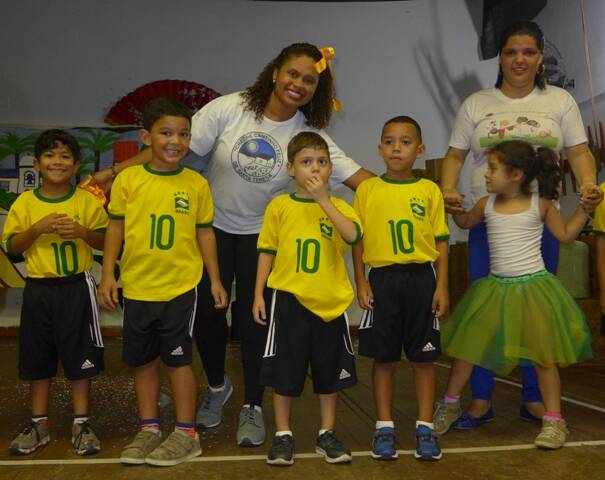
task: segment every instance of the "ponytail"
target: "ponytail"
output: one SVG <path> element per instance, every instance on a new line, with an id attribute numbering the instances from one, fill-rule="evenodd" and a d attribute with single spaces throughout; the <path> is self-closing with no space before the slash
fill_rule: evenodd
<path id="1" fill-rule="evenodd" d="M 536 157 L 538 161 L 539 168 L 538 173 L 536 176 L 539 186 L 539 192 L 540 196 L 551 200 L 555 200 L 559 198 L 559 186 L 562 180 L 562 174 L 560 165 L 559 165 L 557 156 L 553 150 L 545 147 L 540 147 L 536 152 Z"/>

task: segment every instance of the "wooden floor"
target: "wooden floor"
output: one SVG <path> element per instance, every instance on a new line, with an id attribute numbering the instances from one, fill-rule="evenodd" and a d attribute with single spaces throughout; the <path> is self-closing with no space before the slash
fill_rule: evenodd
<path id="1" fill-rule="evenodd" d="M 242 448 L 235 445 L 238 412 L 242 402 L 241 375 L 238 344 L 230 345 L 228 352 L 228 372 L 237 388 L 225 408 L 223 425 L 200 433 L 203 455 L 195 461 L 170 468 L 153 468 L 148 466 L 126 467 L 118 463 L 119 452 L 136 431 L 136 416 L 132 374 L 120 361 L 121 341 L 115 338 L 106 341 L 106 372 L 94 382 L 92 420 L 102 443 L 102 452 L 92 457 L 78 457 L 70 446 L 71 411 L 68 384 L 62 379 L 55 381 L 50 407 L 52 443 L 30 456 L 14 456 L 7 452 L 11 437 L 29 417 L 28 386 L 16 379 L 17 343 L 15 338 L 0 338 L 0 479 L 34 480 L 55 478 L 94 479 L 165 479 L 184 474 L 191 478 L 218 479 L 312 479 L 328 476 L 332 479 L 463 479 L 605 479 L 605 364 L 595 361 L 562 370 L 565 415 L 572 428 L 568 446 L 556 452 L 539 451 L 531 445 L 540 427 L 519 420 L 520 390 L 515 375 L 498 381 L 494 399 L 496 421 L 469 432 L 452 431 L 442 438 L 443 460 L 433 463 L 420 463 L 413 458 L 415 409 L 415 400 L 410 368 L 403 362 L 398 370 L 394 409 L 401 458 L 394 462 L 379 462 L 371 459 L 368 452 L 374 425 L 371 379 L 371 361 L 358 357 L 359 384 L 341 394 L 337 418 L 337 434 L 355 454 L 351 465 L 329 465 L 313 453 L 319 417 L 318 406 L 309 381 L 302 397 L 294 403 L 292 427 L 295 435 L 297 456 L 294 466 L 287 468 L 268 467 L 264 460 L 270 442 L 258 448 Z M 438 366 L 438 392 L 442 392 L 448 374 L 449 362 L 443 359 Z M 266 395 L 265 417 L 269 435 L 274 431 L 270 395 Z M 163 425 L 167 432 L 172 428 L 173 414 L 171 404 L 162 409 Z M 202 384 L 199 360 L 195 359 L 196 372 Z"/>

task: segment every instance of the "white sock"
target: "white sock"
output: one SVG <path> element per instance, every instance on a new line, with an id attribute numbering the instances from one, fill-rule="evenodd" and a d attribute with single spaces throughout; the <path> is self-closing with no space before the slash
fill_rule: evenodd
<path id="1" fill-rule="evenodd" d="M 386 427 L 394 428 L 394 422 L 392 421 L 376 421 L 376 430 Z"/>
<path id="2" fill-rule="evenodd" d="M 276 437 L 288 435 L 293 436 L 292 431 L 288 430 L 286 431 L 276 431 L 275 435 Z"/>
<path id="3" fill-rule="evenodd" d="M 329 431 L 331 430 L 328 429 L 320 429 L 318 433 L 318 436 L 320 436 Z"/>
<path id="4" fill-rule="evenodd" d="M 81 416 L 77 417 L 74 417 L 73 422 L 75 424 L 81 424 L 89 420 L 89 417 L 87 416 Z"/>
<path id="5" fill-rule="evenodd" d="M 416 423 L 416 428 L 422 425 L 423 426 L 425 426 L 431 429 L 432 430 L 434 430 L 434 424 L 431 422 L 426 422 L 417 420 Z"/>

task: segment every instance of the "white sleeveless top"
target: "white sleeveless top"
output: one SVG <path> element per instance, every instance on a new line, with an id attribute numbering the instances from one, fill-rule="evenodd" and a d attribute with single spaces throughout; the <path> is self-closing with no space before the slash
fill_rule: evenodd
<path id="1" fill-rule="evenodd" d="M 499 213 L 494 210 L 495 195 L 489 195 L 485 208 L 485 219 L 487 226 L 491 273 L 499 276 L 508 277 L 524 275 L 538 272 L 545 269 L 541 251 L 541 242 L 543 231 L 543 222 L 540 215 L 539 204 L 539 196 L 536 192 L 531 195 L 531 203 L 529 208 L 522 212 L 514 214 L 507 214 Z"/>

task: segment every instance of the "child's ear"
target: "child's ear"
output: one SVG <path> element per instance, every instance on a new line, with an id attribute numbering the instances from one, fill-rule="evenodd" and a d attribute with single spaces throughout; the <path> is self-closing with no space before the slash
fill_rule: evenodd
<path id="1" fill-rule="evenodd" d="M 423 143 L 419 145 L 417 149 L 417 158 L 419 158 L 423 156 L 425 154 L 426 150 L 426 145 Z"/>
<path id="2" fill-rule="evenodd" d="M 287 162 L 287 171 L 288 175 L 292 178 L 294 177 L 294 168 L 293 163 L 289 162 Z"/>
<path id="3" fill-rule="evenodd" d="M 150 146 L 151 144 L 151 134 L 148 130 L 144 129 L 141 129 L 140 133 L 140 137 L 142 141 L 146 146 Z"/>
<path id="4" fill-rule="evenodd" d="M 75 163 L 74 161 L 74 168 L 75 166 L 74 172 L 77 173 L 79 172 L 81 168 L 81 164 L 80 161 L 76 161 Z"/>
<path id="5" fill-rule="evenodd" d="M 40 171 L 39 160 L 36 158 L 34 158 L 33 164 L 35 169 L 39 172 Z"/>

